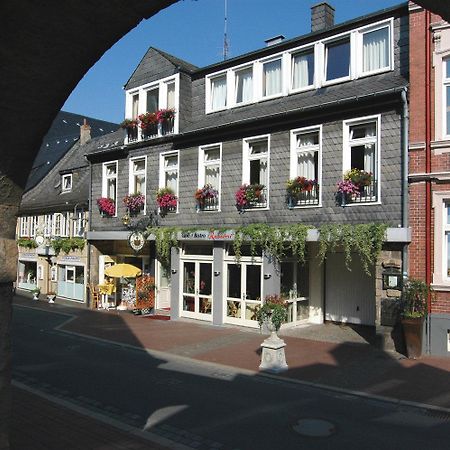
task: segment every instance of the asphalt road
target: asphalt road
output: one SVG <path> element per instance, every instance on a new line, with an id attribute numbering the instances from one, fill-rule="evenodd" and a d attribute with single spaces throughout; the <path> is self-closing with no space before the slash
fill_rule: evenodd
<path id="1" fill-rule="evenodd" d="M 13 320 L 13 378 L 33 388 L 103 415 L 183 444 L 189 448 L 222 450 L 361 449 L 434 449 L 449 449 L 450 417 L 446 415 L 318 389 L 287 381 L 249 375 L 240 371 L 168 355 L 158 359 L 143 351 L 72 335 L 53 329 L 68 318 L 59 314 L 15 306 Z"/>

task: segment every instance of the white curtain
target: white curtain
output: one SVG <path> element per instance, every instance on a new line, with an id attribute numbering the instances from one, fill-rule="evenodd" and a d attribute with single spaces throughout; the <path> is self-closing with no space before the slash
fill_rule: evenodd
<path id="1" fill-rule="evenodd" d="M 250 69 L 245 69 L 240 71 L 236 73 L 236 103 L 250 102 L 253 98 L 253 77 L 252 68 L 248 68 Z"/>
<path id="2" fill-rule="evenodd" d="M 297 174 L 308 179 L 315 180 L 315 151 L 311 150 L 312 151 L 302 151 L 298 152 L 297 165 Z"/>
<path id="3" fill-rule="evenodd" d="M 219 165 L 217 164 L 213 164 L 215 165 L 210 165 L 205 167 L 205 184 L 209 184 L 213 186 L 214 189 L 218 190 L 219 188 Z"/>
<path id="4" fill-rule="evenodd" d="M 172 170 L 167 170 L 166 173 L 165 187 L 170 188 L 177 196 L 177 185 L 178 171 Z"/>
<path id="5" fill-rule="evenodd" d="M 264 96 L 268 96 L 277 94 L 281 93 L 281 60 L 278 60 L 270 62 L 264 64 Z"/>
<path id="6" fill-rule="evenodd" d="M 309 80 L 309 58 L 312 56 L 309 54 L 302 54 L 294 56 L 293 82 L 293 88 L 296 89 L 306 87 L 312 84 L 312 80 Z"/>
<path id="7" fill-rule="evenodd" d="M 370 172 L 375 175 L 375 144 L 366 144 L 364 147 L 364 169 L 366 172 Z"/>
<path id="8" fill-rule="evenodd" d="M 175 83 L 169 83 L 167 86 L 167 108 L 174 108 L 175 106 Z"/>
<path id="9" fill-rule="evenodd" d="M 226 81 L 226 77 L 215 78 L 211 82 L 211 106 L 213 110 L 222 108 L 226 107 L 227 88 Z"/>
<path id="10" fill-rule="evenodd" d="M 389 28 L 382 28 L 382 29 L 370 32 L 364 34 L 363 39 L 363 68 L 364 72 L 378 70 L 387 67 L 389 63 Z"/>

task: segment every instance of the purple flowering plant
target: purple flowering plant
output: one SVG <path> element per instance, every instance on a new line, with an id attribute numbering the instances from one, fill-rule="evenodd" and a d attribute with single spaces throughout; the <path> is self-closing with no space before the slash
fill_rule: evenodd
<path id="1" fill-rule="evenodd" d="M 124 197 L 123 202 L 126 207 L 130 213 L 135 214 L 142 210 L 145 204 L 145 197 L 143 194 L 139 193 L 134 193 L 136 194 L 130 194 Z"/>

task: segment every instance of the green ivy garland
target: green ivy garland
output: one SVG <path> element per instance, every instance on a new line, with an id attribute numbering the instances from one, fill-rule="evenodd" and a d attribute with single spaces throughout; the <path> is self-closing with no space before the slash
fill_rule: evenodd
<path id="1" fill-rule="evenodd" d="M 376 262 L 381 251 L 385 236 L 387 224 L 372 224 L 343 225 L 335 224 L 324 224 L 319 229 L 319 251 L 318 255 L 321 262 L 325 261 L 327 253 L 336 251 L 338 247 L 343 249 L 346 267 L 350 270 L 350 264 L 353 252 L 360 255 L 362 267 L 366 274 L 371 275 L 370 269 Z"/>
<path id="2" fill-rule="evenodd" d="M 29 249 L 33 249 L 38 247 L 38 245 L 34 239 L 30 238 L 20 238 L 18 239 L 17 240 L 17 244 L 20 248 L 21 247 Z"/>
<path id="3" fill-rule="evenodd" d="M 302 224 L 293 224 L 278 226 L 272 226 L 260 223 L 242 226 L 234 229 L 235 235 L 232 243 L 236 262 L 240 262 L 242 255 L 242 246 L 247 242 L 250 246 L 250 252 L 252 256 L 256 256 L 258 247 L 278 261 L 282 260 L 289 251 L 299 262 L 304 263 L 306 259 L 307 248 L 306 244 L 308 231 L 313 227 Z M 334 252 L 339 248 L 343 248 L 346 266 L 350 271 L 350 264 L 353 252 L 359 254 L 364 271 L 370 275 L 370 269 L 376 262 L 384 241 L 387 224 L 350 224 L 324 224 L 319 229 L 319 258 L 322 263 L 329 252 Z M 180 246 L 177 236 L 179 232 L 193 232 L 202 230 L 205 228 L 157 227 L 147 227 L 146 235 L 154 234 L 157 255 L 162 264 L 166 266 L 170 265 L 171 248 Z"/>
<path id="4" fill-rule="evenodd" d="M 57 255 L 62 251 L 67 254 L 73 251 L 78 250 L 82 251 L 85 246 L 85 240 L 82 238 L 73 237 L 75 238 L 60 238 L 52 240 L 51 245 L 55 251 L 56 255 Z"/>

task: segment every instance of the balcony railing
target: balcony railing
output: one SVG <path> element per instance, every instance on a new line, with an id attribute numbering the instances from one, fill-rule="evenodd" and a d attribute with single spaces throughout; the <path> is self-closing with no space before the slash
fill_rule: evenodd
<path id="1" fill-rule="evenodd" d="M 299 206 L 319 205 L 319 185 L 315 184 L 317 185 L 312 186 L 311 190 L 307 190 L 299 192 L 294 195 L 288 193 L 287 199 L 288 207 L 293 208 Z"/>
<path id="2" fill-rule="evenodd" d="M 219 202 L 218 198 L 206 198 L 199 201 L 197 201 L 197 211 L 217 211 L 219 208 Z"/>
<path id="3" fill-rule="evenodd" d="M 131 127 L 126 128 L 126 132 L 125 143 L 131 143 L 142 140 L 152 139 L 168 135 L 174 134 L 174 119 L 165 119 L 162 123 L 149 124 L 144 130 L 137 126 Z"/>
<path id="4" fill-rule="evenodd" d="M 267 199 L 267 189 L 265 186 L 261 191 L 259 195 L 259 197 L 254 200 L 249 202 L 249 203 L 246 207 L 246 209 L 260 209 L 267 208 L 268 204 Z"/>
<path id="5" fill-rule="evenodd" d="M 360 186 L 358 194 L 346 194 L 338 193 L 339 195 L 337 199 L 341 206 L 345 206 L 347 204 L 363 204 L 377 202 L 378 200 L 378 184 L 377 180 L 373 179 L 369 184 L 365 186 Z"/>

